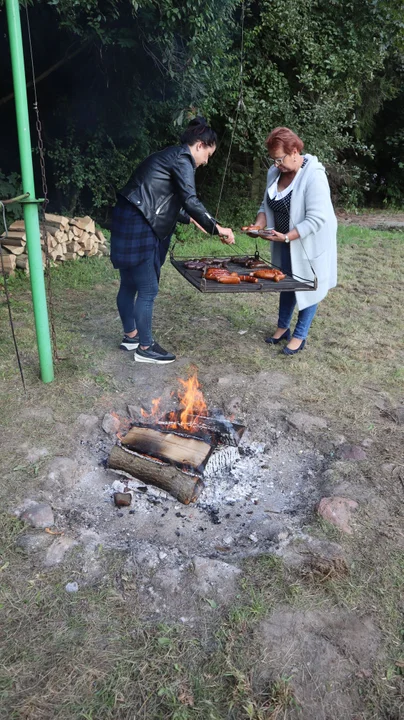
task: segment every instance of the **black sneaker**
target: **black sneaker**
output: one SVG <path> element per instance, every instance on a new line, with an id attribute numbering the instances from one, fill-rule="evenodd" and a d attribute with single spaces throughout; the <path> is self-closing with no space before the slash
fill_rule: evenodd
<path id="1" fill-rule="evenodd" d="M 128 351 L 132 350 L 132 351 L 137 349 L 139 345 L 139 336 L 137 333 L 137 335 L 133 337 L 129 337 L 126 335 L 124 335 L 123 339 L 120 345 L 120 349 Z"/>
<path id="2" fill-rule="evenodd" d="M 138 347 L 134 355 L 135 362 L 141 362 L 159 364 L 166 364 L 175 361 L 176 357 L 175 355 L 165 350 L 155 342 L 148 348 L 149 349 L 144 350 Z"/>

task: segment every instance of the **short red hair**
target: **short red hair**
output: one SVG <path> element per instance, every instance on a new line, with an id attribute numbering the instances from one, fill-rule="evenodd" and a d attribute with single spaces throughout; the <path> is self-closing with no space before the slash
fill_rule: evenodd
<path id="1" fill-rule="evenodd" d="M 303 150 L 304 144 L 300 137 L 287 127 L 277 127 L 270 133 L 265 142 L 268 152 L 270 153 L 279 146 L 283 146 L 284 150 L 290 155 L 295 147 L 299 153 Z"/>

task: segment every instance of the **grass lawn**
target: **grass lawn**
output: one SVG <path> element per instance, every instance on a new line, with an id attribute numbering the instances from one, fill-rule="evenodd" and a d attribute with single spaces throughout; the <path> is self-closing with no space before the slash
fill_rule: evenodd
<path id="1" fill-rule="evenodd" d="M 332 417 L 333 429 L 356 443 L 366 436 L 371 448 L 361 476 L 364 496 L 371 497 L 357 534 L 345 537 L 325 522 L 313 521 L 312 535 L 340 543 L 350 558 L 348 572 L 324 575 L 295 572 L 270 554 L 245 561 L 238 594 L 230 608 L 218 613 L 208 606 L 197 630 L 171 623 L 149 624 L 137 596 L 136 582 L 125 574 L 123 557 L 106 551 L 104 580 L 70 596 L 64 589 L 76 561 L 75 554 L 59 569 L 41 570 L 15 546 L 24 526 L 7 512 L 24 496 L 25 481 L 34 486 L 42 461 L 22 463 L 17 450 L 24 441 L 39 446 L 53 431 L 19 419 L 24 407 L 50 407 L 60 422 L 54 429 L 57 454 L 64 454 L 63 432 L 80 412 L 102 415 L 116 396 L 138 398 L 143 392 L 130 363 L 118 366 L 116 358 L 121 329 L 115 303 L 119 277 L 106 257 L 67 262 L 51 270 L 59 356 L 54 383 L 45 386 L 39 379 L 29 279 L 19 274 L 9 280 L 13 316 L 28 392 L 22 392 L 3 292 L 0 296 L 0 365 L 2 442 L 0 580 L 0 718 L 7 720 L 282 720 L 286 718 L 310 718 L 310 708 L 300 709 L 291 678 L 281 674 L 266 683 L 260 677 L 259 628 L 275 609 L 340 611 L 372 617 L 381 633 L 383 654 L 369 675 L 365 656 L 362 675 L 352 677 L 352 689 L 362 706 L 355 720 L 399 720 L 404 717 L 403 692 L 404 654 L 403 641 L 403 439 L 402 426 L 388 414 L 404 401 L 403 234 L 342 225 L 339 230 L 339 286 L 321 303 L 309 337 L 307 350 L 290 360 L 266 347 L 262 337 L 276 326 L 277 295 L 201 295 L 166 262 L 155 309 L 155 337 L 160 343 L 208 374 L 210 367 L 222 366 L 229 373 L 244 373 L 251 383 L 261 371 L 287 374 L 293 382 L 284 390 L 284 401 L 313 415 Z M 175 255 L 200 256 L 213 252 L 226 255 L 227 247 L 189 231 L 181 231 L 183 240 L 175 246 Z M 236 247 L 242 252 L 254 249 L 254 242 L 239 234 Z M 331 687 L 328 719 L 333 720 Z M 260 240 L 264 256 L 267 244 Z"/>

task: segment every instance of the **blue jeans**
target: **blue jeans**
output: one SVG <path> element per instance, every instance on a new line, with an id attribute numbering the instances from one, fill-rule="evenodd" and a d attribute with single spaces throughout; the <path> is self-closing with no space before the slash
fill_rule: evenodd
<path id="1" fill-rule="evenodd" d="M 136 329 L 138 330 L 140 344 L 145 347 L 153 344 L 152 329 L 152 323 L 154 300 L 157 295 L 159 286 L 159 274 L 153 253 L 148 258 L 139 264 L 125 269 L 119 269 L 121 282 L 117 297 L 117 304 L 123 327 L 124 333 L 129 333 Z"/>
<path id="2" fill-rule="evenodd" d="M 296 294 L 293 292 L 282 292 L 280 294 L 278 324 L 278 328 L 289 328 L 294 310 L 296 305 Z M 296 325 L 293 333 L 293 337 L 299 339 L 306 339 L 312 322 L 317 310 L 318 304 L 316 304 L 299 311 Z M 291 273 L 291 267 L 290 246 L 284 243 L 281 248 L 281 267 L 286 273 Z"/>
<path id="3" fill-rule="evenodd" d="M 160 270 L 165 260 L 172 236 L 168 236 L 159 242 L 154 252 L 151 252 L 149 256 L 138 264 L 124 269 L 119 269 L 121 282 L 117 297 L 117 305 L 124 332 L 129 333 L 136 329 L 138 330 L 140 345 L 146 347 L 153 344 L 152 329 L 152 322 L 154 301 L 159 289 Z"/>

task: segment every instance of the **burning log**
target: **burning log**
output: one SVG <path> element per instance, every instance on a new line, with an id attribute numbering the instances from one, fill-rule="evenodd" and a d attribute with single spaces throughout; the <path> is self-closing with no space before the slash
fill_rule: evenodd
<path id="1" fill-rule="evenodd" d="M 150 456 L 181 468 L 185 467 L 195 471 L 199 474 L 203 472 L 207 461 L 212 451 L 211 445 L 199 439 L 188 436 L 183 436 L 170 432 L 163 432 L 147 427 L 139 427 L 133 426 L 121 441 L 122 446 L 141 454 Z"/>
<path id="2" fill-rule="evenodd" d="M 119 442 L 111 451 L 108 464 L 111 469 L 127 473 L 145 483 L 154 485 L 168 492 L 181 502 L 187 504 L 196 501 L 204 487 L 203 478 L 212 476 L 221 469 L 228 467 L 239 458 L 238 445 L 245 429 L 242 425 L 232 423 L 217 412 L 213 415 L 208 414 L 206 404 L 195 373 L 186 381 L 179 379 L 183 389 L 178 395 L 181 408 L 164 414 L 160 414 L 160 397 L 152 401 L 153 412 L 149 414 L 142 411 L 144 421 L 133 422 L 128 430 L 118 434 Z"/>
<path id="3" fill-rule="evenodd" d="M 134 452 L 115 444 L 111 451 L 108 462 L 108 466 L 112 469 L 127 473 L 147 484 L 151 484 L 171 494 L 182 503 L 186 505 L 196 501 L 204 487 L 204 484 L 200 478 L 180 471 L 175 467 L 152 458 L 146 458 L 138 455 Z"/>

